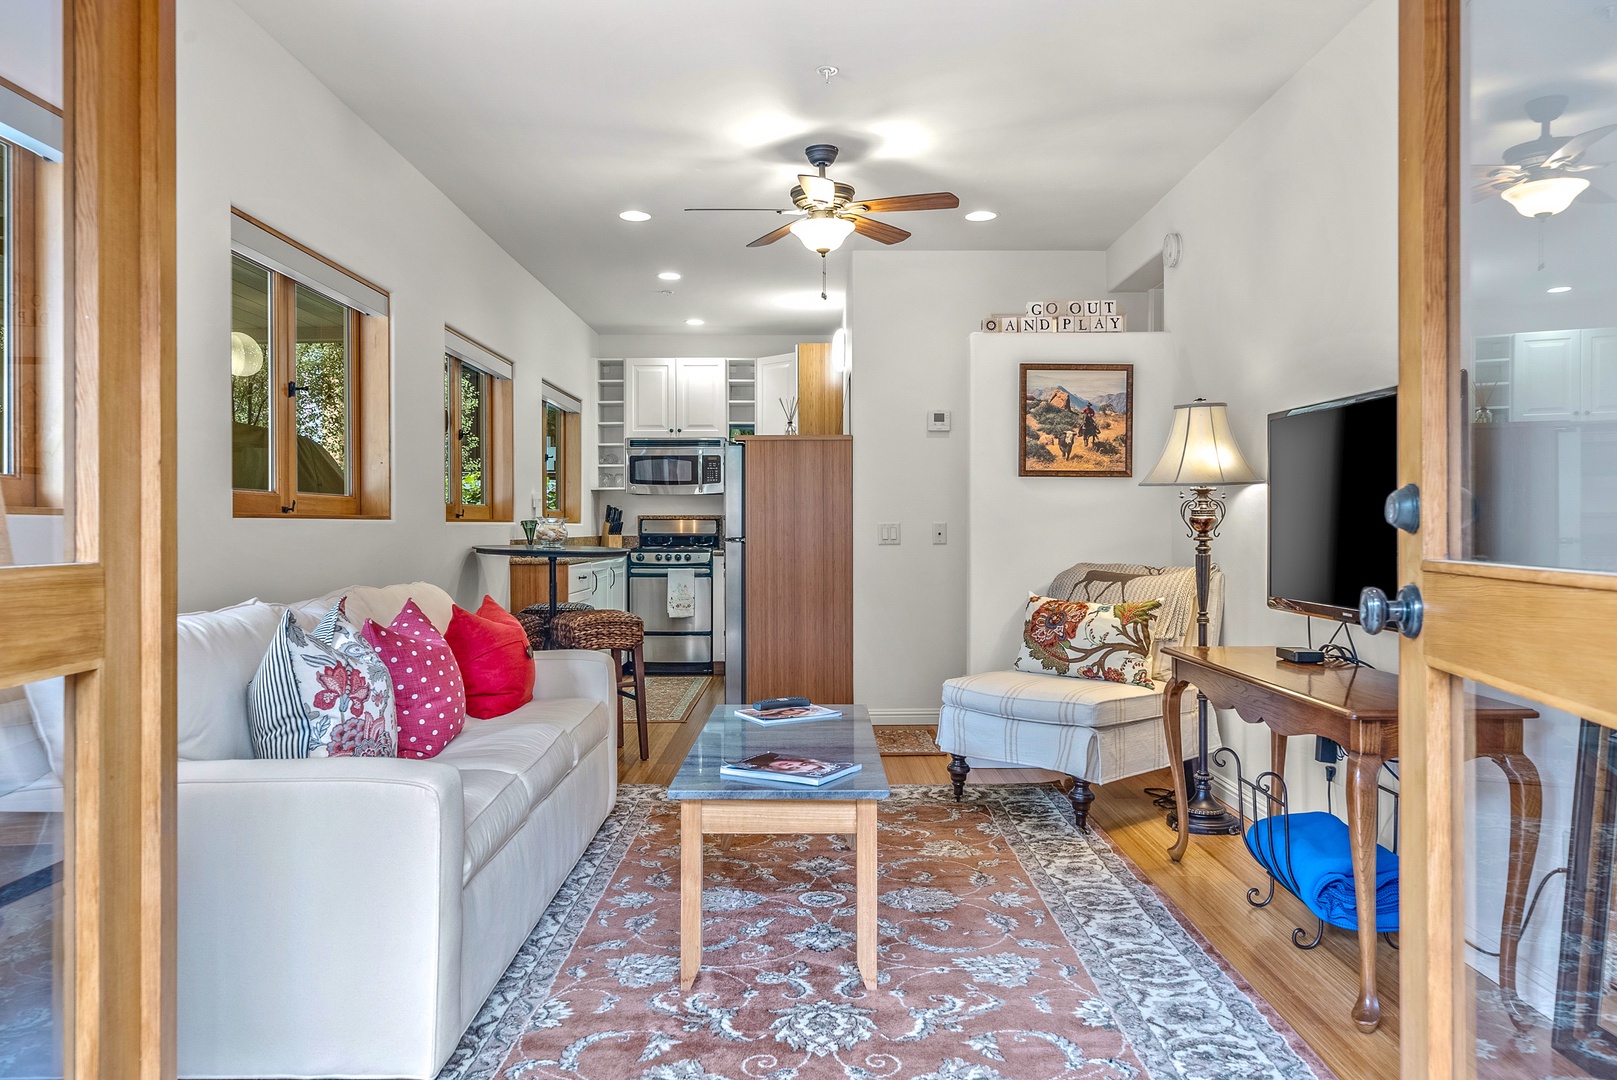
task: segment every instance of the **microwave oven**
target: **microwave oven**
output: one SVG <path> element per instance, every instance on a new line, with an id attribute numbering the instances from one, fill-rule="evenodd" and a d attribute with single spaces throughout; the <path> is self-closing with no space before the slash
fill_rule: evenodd
<path id="1" fill-rule="evenodd" d="M 626 491 L 635 494 L 668 494 L 691 495 L 718 494 L 724 492 L 724 462 L 725 442 L 721 439 L 647 439 L 628 441 Z"/>

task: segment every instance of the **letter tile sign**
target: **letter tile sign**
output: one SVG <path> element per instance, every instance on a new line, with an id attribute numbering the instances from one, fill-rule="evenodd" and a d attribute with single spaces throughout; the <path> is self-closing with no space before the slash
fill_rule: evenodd
<path id="1" fill-rule="evenodd" d="M 1069 301 L 1030 301 L 1023 313 L 990 315 L 981 321 L 981 331 L 985 333 L 1114 333 L 1126 331 L 1126 317 L 1114 300 L 1073 300 Z"/>

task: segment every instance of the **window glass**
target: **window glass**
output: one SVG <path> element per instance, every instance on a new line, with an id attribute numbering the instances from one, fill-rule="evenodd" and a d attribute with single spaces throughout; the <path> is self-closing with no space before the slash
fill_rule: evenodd
<path id="1" fill-rule="evenodd" d="M 321 294 L 298 285 L 296 291 L 295 379 L 298 385 L 295 415 L 298 444 L 297 491 L 312 494 L 345 495 L 349 493 L 350 327 L 349 309 Z"/>
<path id="2" fill-rule="evenodd" d="M 233 440 L 233 486 L 238 489 L 264 491 L 271 488 L 271 401 L 270 390 L 272 373 L 270 336 L 271 276 L 268 270 L 236 254 L 232 265 L 232 320 L 231 353 Z"/>
<path id="3" fill-rule="evenodd" d="M 12 303 L 12 262 L 9 243 L 11 210 L 10 187 L 10 150 L 5 144 L 0 143 L 0 473 L 16 473 L 13 425 L 14 413 L 11 403 L 15 393 L 11 343 Z"/>
<path id="4" fill-rule="evenodd" d="M 564 414 L 561 408 L 550 402 L 546 402 L 544 420 L 544 503 L 546 516 L 563 516 L 562 481 L 561 471 L 562 463 L 562 448 L 564 436 Z"/>
<path id="5" fill-rule="evenodd" d="M 484 464 L 486 376 L 472 368 L 462 365 L 459 389 L 460 395 L 461 502 L 466 505 L 484 506 L 486 499 L 484 477 Z"/>

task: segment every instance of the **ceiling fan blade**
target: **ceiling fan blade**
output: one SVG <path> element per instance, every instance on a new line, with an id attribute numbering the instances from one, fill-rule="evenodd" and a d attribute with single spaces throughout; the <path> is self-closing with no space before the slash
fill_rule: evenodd
<path id="1" fill-rule="evenodd" d="M 955 209 L 960 205 L 958 197 L 948 191 L 939 193 L 919 194 L 859 201 L 858 205 L 864 209 L 860 212 L 873 213 L 946 209 Z"/>
<path id="2" fill-rule="evenodd" d="M 902 229 L 874 219 L 853 215 L 845 215 L 845 219 L 852 222 L 856 232 L 885 244 L 892 245 L 909 238 L 912 234 Z"/>
<path id="3" fill-rule="evenodd" d="M 1590 130 L 1571 138 L 1540 165 L 1540 169 L 1551 170 L 1574 161 L 1596 143 L 1617 129 L 1617 123 Z"/>
<path id="4" fill-rule="evenodd" d="M 773 243 L 788 235 L 791 231 L 791 225 L 787 224 L 747 244 L 748 248 L 765 246 Z"/>
<path id="5" fill-rule="evenodd" d="M 698 208 L 685 208 L 685 212 L 765 212 L 783 215 L 789 214 L 797 215 L 805 212 L 795 208 L 788 209 L 749 207 L 700 207 Z"/>

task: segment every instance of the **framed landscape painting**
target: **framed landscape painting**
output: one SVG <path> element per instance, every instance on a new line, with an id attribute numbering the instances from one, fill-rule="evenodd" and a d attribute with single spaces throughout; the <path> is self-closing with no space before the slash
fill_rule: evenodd
<path id="1" fill-rule="evenodd" d="M 1019 422 L 1024 437 L 1019 447 L 1019 476 L 1132 477 L 1132 364 L 1024 364 L 1020 366 Z"/>

